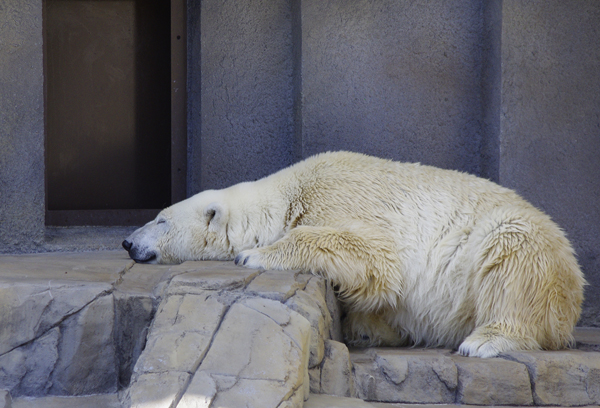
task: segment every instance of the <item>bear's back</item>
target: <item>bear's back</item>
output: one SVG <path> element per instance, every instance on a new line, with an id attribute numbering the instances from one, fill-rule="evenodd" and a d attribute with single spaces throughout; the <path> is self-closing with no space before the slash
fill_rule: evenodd
<path id="1" fill-rule="evenodd" d="M 328 221 L 358 218 L 367 222 L 388 223 L 400 223 L 404 229 L 411 225 L 419 230 L 413 232 L 421 234 L 442 224 L 466 218 L 476 218 L 500 206 L 518 206 L 536 212 L 534 208 L 514 192 L 490 181 L 468 174 L 415 163 L 397 162 L 349 152 L 330 152 L 311 157 L 299 165 L 294 174 L 300 180 L 303 201 L 306 205 L 307 217 L 312 212 Z"/>

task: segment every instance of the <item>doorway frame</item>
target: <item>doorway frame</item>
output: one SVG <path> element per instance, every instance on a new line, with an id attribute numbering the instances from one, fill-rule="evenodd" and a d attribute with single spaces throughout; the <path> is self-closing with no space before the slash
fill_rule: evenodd
<path id="1" fill-rule="evenodd" d="M 171 18 L 170 40 L 171 48 L 171 153 L 171 204 L 187 198 L 187 0 L 170 0 Z M 48 210 L 48 176 L 46 167 L 45 172 L 45 225 L 52 227 L 75 226 L 135 226 L 142 225 L 155 217 L 161 209 L 125 209 L 103 210 Z M 43 0 L 42 19 L 42 31 L 46 33 L 46 13 L 47 1 Z M 44 42 L 44 76 L 47 71 L 46 42 Z M 47 103 L 47 83 L 44 79 L 44 107 Z M 44 128 L 47 129 L 46 109 L 44 108 Z M 47 132 L 43 141 L 46 143 Z"/>

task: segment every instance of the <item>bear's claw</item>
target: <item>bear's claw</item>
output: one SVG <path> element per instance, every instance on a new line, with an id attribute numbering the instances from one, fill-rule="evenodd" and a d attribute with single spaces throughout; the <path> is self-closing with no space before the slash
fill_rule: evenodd
<path id="1" fill-rule="evenodd" d="M 237 265 L 239 265 L 241 261 L 243 266 L 244 265 L 245 265 L 248 259 L 248 257 L 243 257 L 242 253 L 240 253 L 235 257 L 234 262 Z M 243 261 L 242 259 L 243 258 Z"/>
<path id="2" fill-rule="evenodd" d="M 262 259 L 261 255 L 258 249 L 253 249 L 249 250 L 245 250 L 241 252 L 235 257 L 234 261 L 236 265 L 244 266 L 248 268 L 259 269 L 264 268 L 265 266 Z"/>

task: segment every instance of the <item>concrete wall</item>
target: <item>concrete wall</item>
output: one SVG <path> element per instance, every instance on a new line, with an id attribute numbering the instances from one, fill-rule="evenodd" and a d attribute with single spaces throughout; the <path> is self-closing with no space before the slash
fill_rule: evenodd
<path id="1" fill-rule="evenodd" d="M 241 180 L 255 180 L 294 163 L 293 100 L 293 60 L 291 3 L 287 1 L 260 0 L 255 2 L 215 0 L 190 1 L 191 53 L 188 69 L 190 73 L 189 88 L 192 96 L 189 120 L 191 126 L 189 159 L 190 193 L 206 189 L 225 187 Z"/>
<path id="2" fill-rule="evenodd" d="M 589 283 L 582 323 L 600 325 L 600 186 L 600 47 L 600 2 L 593 0 L 489 0 L 398 1 L 386 0 L 262 0 L 256 1 L 188 0 L 188 194 L 262 177 L 307 156 L 325 150 L 348 149 L 406 161 L 414 161 L 471 172 L 515 189 L 537 206 L 548 212 L 569 234 Z M 43 227 L 43 109 L 41 1 L 6 0 L 0 7 L 0 252 L 20 252 L 47 249 L 51 235 Z M 60 249 L 60 240 L 51 249 Z"/>
<path id="3" fill-rule="evenodd" d="M 481 149 L 485 103 L 482 94 L 482 64 L 487 57 L 482 2 L 478 0 L 440 2 L 432 9 L 427 1 L 407 2 L 384 0 L 378 2 L 331 0 L 326 1 L 272 0 L 252 4 L 212 0 L 192 2 L 188 10 L 191 23 L 190 95 L 195 95 L 190 101 L 190 193 L 260 177 L 317 152 L 342 149 L 359 151 L 400 160 L 416 161 L 481 174 Z"/>
<path id="4" fill-rule="evenodd" d="M 375 2 L 334 0 L 304 0 L 302 4 L 302 149 L 303 157 L 327 150 L 346 149 L 407 161 L 414 161 L 476 173 L 480 172 L 480 148 L 482 133 L 481 61 L 482 57 L 482 21 L 481 1 L 437 1 L 434 7 L 426 0 L 408 2 L 389 0 Z"/>
<path id="5" fill-rule="evenodd" d="M 600 325 L 600 156 L 600 13 L 600 2 L 592 0 L 584 1 L 536 1 L 504 0 L 503 7 L 502 54 L 502 100 L 500 154 L 500 183 L 516 190 L 535 205 L 550 214 L 556 222 L 564 228 L 574 246 L 589 283 L 583 321 L 588 324 Z"/>
<path id="6" fill-rule="evenodd" d="M 0 3 L 0 252 L 33 250 L 41 244 L 44 232 L 44 136 L 43 69 L 42 0 L 5 0 Z"/>

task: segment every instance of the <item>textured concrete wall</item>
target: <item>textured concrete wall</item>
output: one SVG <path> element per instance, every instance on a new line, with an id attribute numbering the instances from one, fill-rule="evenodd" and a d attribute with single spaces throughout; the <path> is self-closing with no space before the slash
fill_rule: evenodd
<path id="1" fill-rule="evenodd" d="M 11 252 L 34 249 L 42 240 L 44 229 L 44 135 L 42 7 L 42 0 L 5 0 L 0 3 L 0 252 Z"/>
<path id="2" fill-rule="evenodd" d="M 302 152 L 305 157 L 321 151 L 345 149 L 396 159 L 420 162 L 479 174 L 482 130 L 481 68 L 483 26 L 481 1 L 439 1 L 433 6 L 426 0 L 410 1 L 384 0 L 380 1 L 302 0 Z"/>
<path id="3" fill-rule="evenodd" d="M 495 182 L 499 182 L 499 163 L 501 96 L 501 88 L 502 46 L 501 42 L 502 34 L 502 0 L 489 0 L 483 2 L 482 15 L 483 25 L 481 70 L 482 120 L 482 134 L 480 154 L 481 160 L 480 176 L 485 177 Z"/>
<path id="4" fill-rule="evenodd" d="M 502 60 L 502 104 L 500 154 L 500 183 L 516 190 L 531 202 L 551 215 L 555 221 L 565 229 L 577 252 L 579 261 L 590 284 L 586 292 L 586 304 L 582 323 L 600 325 L 600 206 L 598 202 L 600 195 L 600 42 L 600 2 L 592 0 L 586 1 L 537 1 L 503 0 Z"/>
<path id="5" fill-rule="evenodd" d="M 244 180 L 254 180 L 294 163 L 293 100 L 293 66 L 291 2 L 287 0 L 263 0 L 255 2 L 239 1 L 208 0 L 192 2 L 191 26 L 200 31 L 200 39 L 197 33 L 192 33 L 191 60 L 188 67 L 190 79 L 189 90 L 194 100 L 190 117 L 194 127 L 191 136 L 189 160 L 190 193 L 210 188 L 219 188 Z"/>

